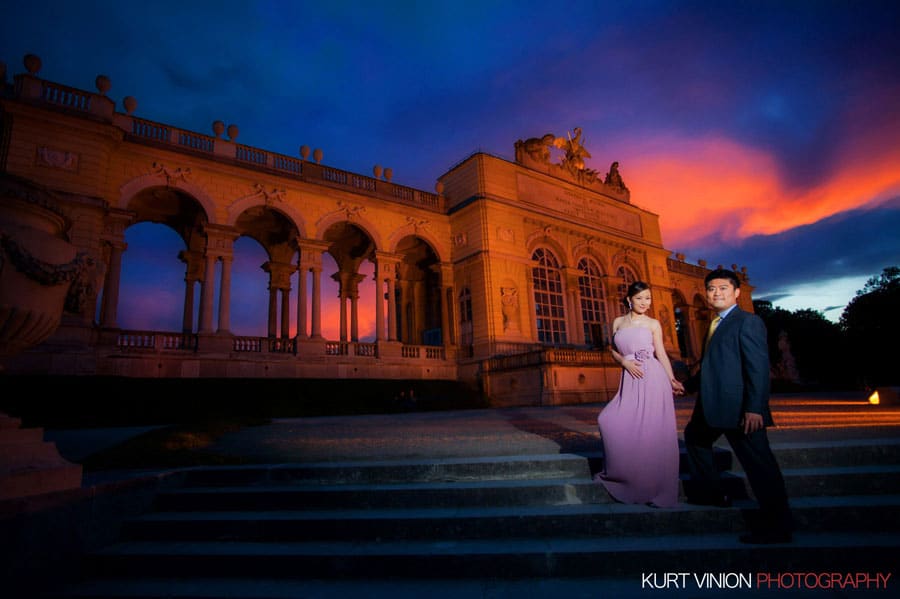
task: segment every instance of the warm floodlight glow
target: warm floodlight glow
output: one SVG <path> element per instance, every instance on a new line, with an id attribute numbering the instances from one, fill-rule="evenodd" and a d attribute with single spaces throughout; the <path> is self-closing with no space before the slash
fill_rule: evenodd
<path id="1" fill-rule="evenodd" d="M 879 392 L 876 390 L 870 395 L 868 399 L 869 403 L 873 405 L 877 405 L 880 403 L 880 399 Z"/>

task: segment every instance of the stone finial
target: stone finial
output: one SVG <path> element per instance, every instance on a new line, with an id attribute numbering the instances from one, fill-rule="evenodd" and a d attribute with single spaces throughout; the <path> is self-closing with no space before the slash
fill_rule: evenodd
<path id="1" fill-rule="evenodd" d="M 737 264 L 732 264 L 731 267 L 732 271 L 737 272 L 739 271 L 739 268 Z"/>
<path id="2" fill-rule="evenodd" d="M 313 157 L 316 163 L 321 163 L 323 156 L 323 152 L 320 148 L 316 148 L 313 152 Z"/>
<path id="3" fill-rule="evenodd" d="M 299 149 L 300 155 L 303 160 L 307 160 L 310 154 L 310 149 L 308 145 L 302 145 Z"/>
<path id="4" fill-rule="evenodd" d="M 137 100 L 132 96 L 128 96 L 123 99 L 123 105 L 126 111 L 129 115 L 133 113 L 137 106 Z"/>
<path id="5" fill-rule="evenodd" d="M 438 195 L 442 195 L 444 190 L 444 185 L 441 181 L 437 181 L 435 185 L 435 191 Z"/>
<path id="6" fill-rule="evenodd" d="M 31 75 L 36 75 L 40 70 L 42 66 L 42 61 L 37 55 L 33 54 L 25 54 L 23 61 L 25 67 Z"/>
<path id="7" fill-rule="evenodd" d="M 685 254 L 681 253 L 676 253 L 676 259 L 682 262 L 684 262 L 685 258 Z"/>
<path id="8" fill-rule="evenodd" d="M 105 96 L 111 87 L 111 81 L 108 76 L 101 74 L 96 77 L 95 81 L 95 85 L 97 89 L 100 94 Z"/>
<path id="9" fill-rule="evenodd" d="M 699 259 L 698 261 L 698 265 L 704 268 L 707 266 L 707 261 L 704 259 Z"/>
<path id="10" fill-rule="evenodd" d="M 227 127 L 227 133 L 231 141 L 235 141 L 239 134 L 239 130 L 238 125 L 232 124 Z"/>
<path id="11" fill-rule="evenodd" d="M 389 182 L 391 181 L 393 176 L 393 172 L 392 168 L 389 167 L 384 169 L 384 178 Z"/>
<path id="12" fill-rule="evenodd" d="M 373 168 L 373 173 L 376 179 L 380 178 L 382 173 L 382 168 L 381 166 L 376 164 Z"/>
<path id="13" fill-rule="evenodd" d="M 214 134 L 217 139 L 221 138 L 221 137 L 225 130 L 225 126 L 224 122 L 220 120 L 217 120 L 212 123 L 212 129 Z"/>

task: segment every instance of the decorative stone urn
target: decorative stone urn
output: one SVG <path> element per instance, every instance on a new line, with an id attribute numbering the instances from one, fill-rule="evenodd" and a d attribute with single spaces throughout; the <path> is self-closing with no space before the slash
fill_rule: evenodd
<path id="1" fill-rule="evenodd" d="M 71 223 L 60 208 L 58 200 L 51 192 L 25 179 L 0 172 L 0 373 L 5 359 L 44 341 L 56 330 L 60 323 L 68 291 L 88 260 L 64 237 Z M 0 412 L 0 501 L 80 488 L 83 466 L 71 463 L 61 457 L 54 443 L 43 440 L 43 430 L 39 428 L 21 428 L 21 420 Z"/>
<path id="2" fill-rule="evenodd" d="M 0 174 L 0 361 L 42 342 L 56 330 L 60 323 L 67 295 L 73 282 L 83 270 L 88 260 L 86 255 L 78 253 L 65 236 L 71 224 L 53 193 L 25 179 L 8 174 Z"/>

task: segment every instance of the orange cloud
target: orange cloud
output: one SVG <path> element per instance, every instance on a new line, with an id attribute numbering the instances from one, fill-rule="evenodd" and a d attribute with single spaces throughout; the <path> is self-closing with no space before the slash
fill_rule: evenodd
<path id="1" fill-rule="evenodd" d="M 780 179 L 778 166 L 772 156 L 723 138 L 687 139 L 658 139 L 650 143 L 651 152 L 632 147 L 634 155 L 623 166 L 634 204 L 659 214 L 665 246 L 675 249 L 696 239 L 709 236 L 743 238 L 757 234 L 772 234 L 817 221 L 842 211 L 857 208 L 900 194 L 900 147 L 888 143 L 848 144 L 837 169 L 821 184 L 802 190 L 791 189 Z"/>

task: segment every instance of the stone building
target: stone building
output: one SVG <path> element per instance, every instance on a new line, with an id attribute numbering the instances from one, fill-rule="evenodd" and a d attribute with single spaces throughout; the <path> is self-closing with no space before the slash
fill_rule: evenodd
<path id="1" fill-rule="evenodd" d="M 706 263 L 689 264 L 663 247 L 658 216 L 633 204 L 617 162 L 603 175 L 587 167 L 581 130 L 515 141 L 515 161 L 478 151 L 439 177 L 433 193 L 393 183 L 391 170 L 375 167 L 371 177 L 322 165 L 323 151 L 303 147 L 298 158 L 239 144 L 237 126 L 214 122 L 211 136 L 136 117 L 137 100 L 125 97 L 121 112 L 107 96 L 111 81 L 98 75 L 95 92 L 73 88 L 39 78 L 40 58 L 29 54 L 24 72 L 3 83 L 0 99 L 0 208 L 8 212 L 15 198 L 52 205 L 67 221 L 64 237 L 77 250 L 77 259 L 65 264 L 48 263 L 8 231 L 1 231 L 0 270 L 14 268 L 32 277 L 77 266 L 57 328 L 44 342 L 4 361 L 7 373 L 141 377 L 256 377 L 457 380 L 479 387 L 493 405 L 553 404 L 608 400 L 618 384 L 619 370 L 605 350 L 611 320 L 622 311 L 623 290 L 634 280 L 646 280 L 654 289 L 653 315 L 662 322 L 666 347 L 674 363 L 696 361 L 708 321 L 703 285 Z M 162 223 L 178 233 L 184 247 L 175 259 L 184 263 L 183 322 L 179 331 L 127 331 L 118 326 L 120 280 L 127 228 L 142 222 Z M 265 249 L 268 286 L 258 292 L 268 298 L 267 335 L 248 337 L 231 333 L 231 273 L 235 239 L 249 235 Z M 323 277 L 334 279 L 339 287 L 339 338 L 325 339 L 322 328 Z M 55 318 L 23 306 L 4 305 L 0 336 L 15 338 L 31 322 Z M 375 334 L 363 342 L 358 325 L 362 312 L 375 315 Z M 741 294 L 741 307 L 752 310 L 750 285 Z M 325 252 L 333 258 L 334 273 L 322 266 Z M 374 273 L 374 284 L 363 285 L 363 270 Z"/>

